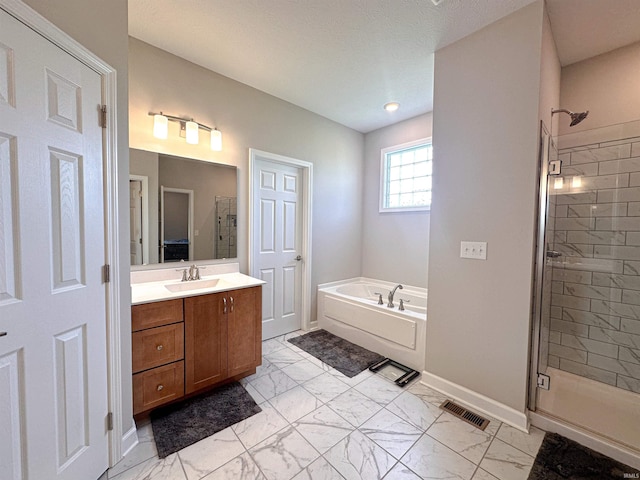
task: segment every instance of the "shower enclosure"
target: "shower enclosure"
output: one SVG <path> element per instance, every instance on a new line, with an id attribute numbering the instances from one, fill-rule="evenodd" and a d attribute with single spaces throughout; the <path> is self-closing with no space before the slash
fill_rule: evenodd
<path id="1" fill-rule="evenodd" d="M 237 202 L 236 197 L 215 196 L 216 225 L 215 248 L 214 259 L 233 258 L 237 257 Z"/>
<path id="2" fill-rule="evenodd" d="M 532 377 L 528 409 L 571 428 L 575 427 L 609 444 L 614 451 L 640 456 L 640 121 L 568 134 L 552 140 L 544 124 L 541 128 L 540 204 L 532 351 Z"/>

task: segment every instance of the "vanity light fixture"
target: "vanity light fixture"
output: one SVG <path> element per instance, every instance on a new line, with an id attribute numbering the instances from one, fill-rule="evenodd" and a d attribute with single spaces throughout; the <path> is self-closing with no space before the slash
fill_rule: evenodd
<path id="1" fill-rule="evenodd" d="M 159 113 L 149 112 L 149 115 L 154 117 L 153 135 L 157 138 L 164 139 L 168 139 L 168 121 L 178 122 L 180 125 L 180 136 L 186 137 L 186 142 L 190 144 L 199 144 L 199 129 L 209 131 L 211 135 L 210 142 L 211 149 L 215 151 L 222 151 L 222 133 L 214 127 L 212 128 L 200 123 L 196 122 L 191 118 L 185 118 L 167 115 L 162 112 Z"/>

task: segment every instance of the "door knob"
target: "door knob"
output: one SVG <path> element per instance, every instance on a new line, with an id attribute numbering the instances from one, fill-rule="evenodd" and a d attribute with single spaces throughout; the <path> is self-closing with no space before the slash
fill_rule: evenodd
<path id="1" fill-rule="evenodd" d="M 297 255 L 295 258 L 296 261 L 300 261 L 302 260 L 302 256 L 301 255 Z"/>

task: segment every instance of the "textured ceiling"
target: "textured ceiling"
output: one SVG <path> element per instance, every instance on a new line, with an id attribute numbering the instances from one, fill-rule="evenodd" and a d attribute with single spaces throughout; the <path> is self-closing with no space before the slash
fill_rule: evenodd
<path id="1" fill-rule="evenodd" d="M 529 4 L 534 0 L 443 0 L 436 8 L 430 0 L 188 0 L 129 0 L 129 29 L 130 35 L 209 69 L 304 108 L 361 132 L 366 132 L 433 110 L 433 52 Z M 558 42 L 563 63 L 569 63 L 595 48 L 609 47 L 563 48 L 570 43 L 574 19 L 579 16 L 583 39 L 595 18 L 580 10 L 586 4 L 599 11 L 606 5 L 621 3 L 626 8 L 639 5 L 640 0 L 547 0 L 561 20 L 552 19 L 553 31 L 562 30 L 563 36 Z M 401 106 L 397 112 L 387 113 L 381 108 L 388 101 L 398 101 Z"/>

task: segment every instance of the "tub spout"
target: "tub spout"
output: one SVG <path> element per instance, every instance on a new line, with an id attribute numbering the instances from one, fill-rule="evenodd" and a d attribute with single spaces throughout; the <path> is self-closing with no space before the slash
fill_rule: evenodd
<path id="1" fill-rule="evenodd" d="M 388 295 L 388 302 L 387 306 L 388 308 L 392 308 L 394 307 L 393 300 L 395 293 L 398 288 L 403 290 L 403 286 L 400 284 L 398 284 L 392 289 Z"/>

